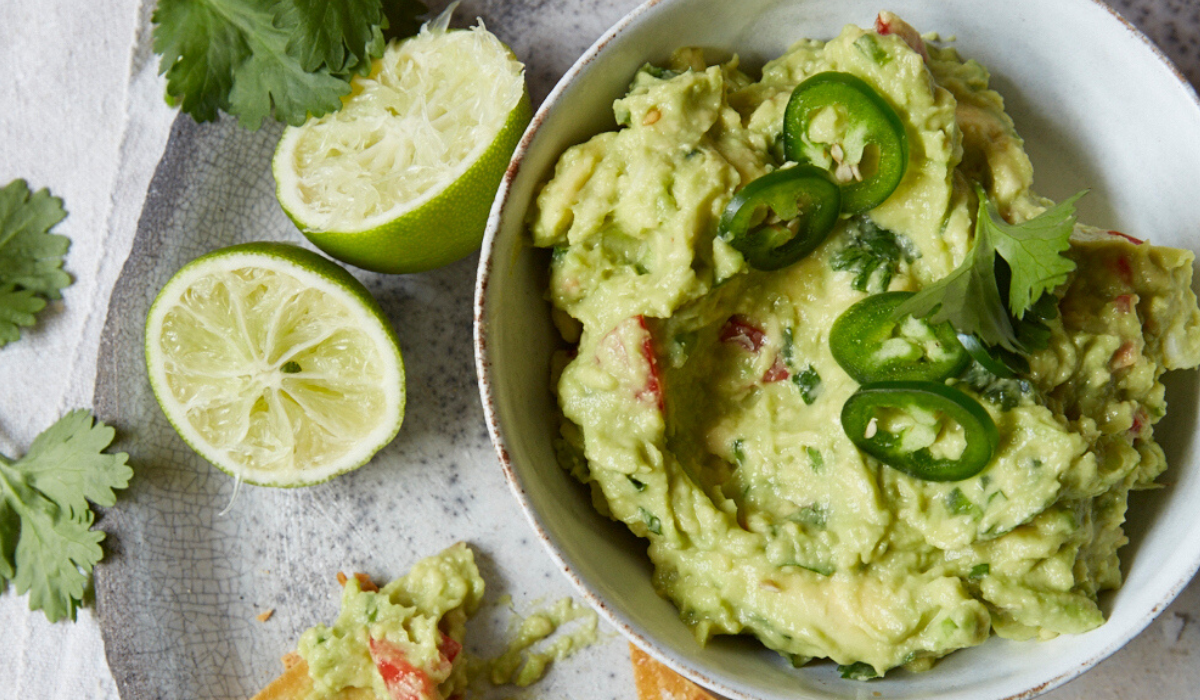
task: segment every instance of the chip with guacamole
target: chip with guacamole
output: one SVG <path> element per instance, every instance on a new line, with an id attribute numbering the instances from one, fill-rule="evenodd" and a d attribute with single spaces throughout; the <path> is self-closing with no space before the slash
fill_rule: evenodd
<path id="1" fill-rule="evenodd" d="M 318 624 L 300 636 L 297 653 L 285 658 L 288 670 L 256 696 L 255 700 L 366 700 L 386 698 L 396 700 L 445 700 L 462 697 L 468 682 L 462 649 L 466 623 L 482 602 L 485 585 L 476 566 L 472 550 L 461 542 L 416 563 L 408 574 L 379 589 L 366 576 L 343 577 L 341 611 L 333 626 Z"/>
<path id="2" fill-rule="evenodd" d="M 870 30 L 849 25 L 832 41 L 802 40 L 752 78 L 733 60 L 710 66 L 700 49 L 680 49 L 665 66 L 644 66 L 613 108 L 619 128 L 566 150 L 538 197 L 529 222 L 534 244 L 551 249 L 549 300 L 565 345 L 552 370 L 563 422 L 556 448 L 562 466 L 591 488 L 596 508 L 647 540 L 656 585 L 702 644 L 716 635 L 752 634 L 796 665 L 828 657 L 850 678 L 878 677 L 895 668 L 927 670 L 937 658 L 989 638 L 1043 639 L 1091 630 L 1105 621 L 1096 596 L 1121 584 L 1120 550 L 1129 491 L 1151 487 L 1167 465 L 1153 429 L 1165 412 L 1163 372 L 1200 365 L 1200 311 L 1191 287 L 1193 255 L 1076 222 L 1072 198 L 1056 204 L 1033 193 L 1031 163 L 985 67 L 921 36 L 897 17 L 884 12 Z"/>

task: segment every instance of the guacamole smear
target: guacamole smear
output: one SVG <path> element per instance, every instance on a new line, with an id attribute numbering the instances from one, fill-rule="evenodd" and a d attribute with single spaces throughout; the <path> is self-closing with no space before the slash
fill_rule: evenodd
<path id="1" fill-rule="evenodd" d="M 830 328 L 852 305 L 882 292 L 920 292 L 954 272 L 972 251 L 982 198 L 1006 225 L 1027 223 L 1054 205 L 1032 191 L 1033 168 L 984 66 L 924 40 L 898 18 L 884 13 L 871 31 L 849 25 L 832 41 L 802 40 L 752 78 L 734 61 L 708 66 L 700 49 L 679 49 L 667 65 L 643 67 L 613 109 L 619 128 L 566 150 L 538 197 L 529 223 L 534 244 L 552 249 L 549 291 L 554 321 L 568 346 L 555 361 L 554 380 L 563 417 L 557 452 L 564 468 L 591 488 L 597 508 L 647 540 L 657 591 L 672 601 L 700 644 L 719 634 L 751 634 L 798 666 L 816 658 L 832 658 L 849 678 L 877 677 L 898 666 L 921 671 L 939 657 L 989 638 L 1040 639 L 1091 630 L 1105 621 L 1096 596 L 1121 584 L 1119 561 L 1128 492 L 1150 487 L 1167 466 L 1153 429 L 1165 412 L 1163 372 L 1200 365 L 1200 311 L 1191 288 L 1193 255 L 1077 224 L 1065 254 L 1075 267 L 1046 293 L 1017 372 L 957 359 L 944 384 L 985 411 L 997 438 L 985 465 L 941 481 L 919 478 L 869 457 L 843 432 L 840 412 L 860 387 L 830 352 Z M 849 73 L 891 106 L 904 130 L 906 166 L 888 197 L 864 212 L 844 209 L 823 241 L 787 267 L 763 270 L 719 233 L 720 218 L 735 195 L 760 177 L 792 167 L 784 137 L 785 112 L 794 89 L 813 74 Z M 884 427 L 947 453 L 963 453 L 969 436 L 879 414 L 866 432 Z M 829 152 L 829 171 L 848 182 L 869 166 L 870 148 Z M 834 110 L 805 128 L 853 142 L 854 134 Z M 924 342 L 937 355 L 935 334 L 908 333 L 889 347 L 901 354 Z M 819 148 L 804 157 L 821 166 Z"/>
<path id="2" fill-rule="evenodd" d="M 338 697 L 344 690 L 355 688 L 371 690 L 376 698 L 403 698 L 407 700 L 443 700 L 462 695 L 468 683 L 467 670 L 461 654 L 466 621 L 477 609 L 484 594 L 484 582 L 477 569 L 472 551 L 461 542 L 438 554 L 419 561 L 408 574 L 377 590 L 366 590 L 358 577 L 348 578 L 344 585 L 339 616 L 332 627 L 319 624 L 302 634 L 297 651 L 307 664 L 312 683 L 309 700 Z"/>
<path id="3" fill-rule="evenodd" d="M 522 619 L 518 616 L 510 626 L 508 646 L 502 654 L 488 663 L 488 677 L 493 685 L 513 684 L 519 687 L 527 687 L 543 678 L 549 666 L 596 642 L 597 638 L 598 615 L 591 608 L 567 597 Z"/>

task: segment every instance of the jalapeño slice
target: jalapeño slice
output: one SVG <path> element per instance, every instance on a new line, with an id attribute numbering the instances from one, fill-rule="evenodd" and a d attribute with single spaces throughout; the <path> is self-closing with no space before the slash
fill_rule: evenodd
<path id="1" fill-rule="evenodd" d="M 783 129 L 784 147 L 787 158 L 800 163 L 826 164 L 842 189 L 842 210 L 850 214 L 865 212 L 883 203 L 901 182 L 908 163 L 908 143 L 904 126 L 896 112 L 875 90 L 862 80 L 848 73 L 829 71 L 812 75 L 796 87 L 786 108 Z"/>
<path id="2" fill-rule="evenodd" d="M 916 478 L 929 481 L 958 481 L 972 477 L 984 469 L 992 458 L 999 441 L 998 430 L 992 418 L 979 403 L 958 389 L 936 382 L 890 381 L 865 384 L 845 402 L 841 414 L 842 425 L 846 434 L 859 449 L 888 466 Z M 928 430 L 939 430 L 928 425 L 931 420 L 939 424 L 949 420 L 957 423 L 961 430 L 962 452 L 955 457 L 934 455 L 929 446 L 914 447 L 906 444 L 907 433 L 918 425 Z M 885 412 L 911 419 L 911 427 L 894 433 Z"/>
<path id="3" fill-rule="evenodd" d="M 813 166 L 798 166 L 773 172 L 752 181 L 735 194 L 725 209 L 718 228 L 719 235 L 742 254 L 750 265 L 761 270 L 777 270 L 800 260 L 823 242 L 838 219 L 840 207 L 840 190 L 825 172 Z"/>
<path id="4" fill-rule="evenodd" d="M 950 323 L 931 325 L 926 321 L 909 316 L 893 319 L 894 312 L 903 302 L 913 296 L 913 292 L 887 292 L 866 297 L 849 308 L 838 317 L 830 330 L 829 343 L 832 356 L 848 374 L 861 384 L 886 380 L 916 380 L 939 381 L 959 374 L 971 360 Z"/>

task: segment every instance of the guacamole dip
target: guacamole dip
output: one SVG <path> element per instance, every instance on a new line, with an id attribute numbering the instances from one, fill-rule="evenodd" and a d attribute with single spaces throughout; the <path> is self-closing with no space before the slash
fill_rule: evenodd
<path id="1" fill-rule="evenodd" d="M 309 700 L 340 697 L 350 689 L 365 689 L 371 697 L 419 700 L 441 700 L 461 696 L 469 681 L 461 653 L 466 621 L 477 609 L 483 597 L 485 584 L 475 565 L 473 552 L 461 542 L 436 555 L 421 560 L 406 575 L 377 590 L 355 577 L 344 582 L 341 610 L 334 626 L 317 625 L 304 633 L 298 644 L 298 653 L 305 660 L 312 683 Z"/>
<path id="2" fill-rule="evenodd" d="M 1103 623 L 1096 595 L 1121 583 L 1118 555 L 1129 490 L 1149 487 L 1166 466 L 1152 429 L 1165 412 L 1161 374 L 1200 363 L 1200 312 L 1190 288 L 1193 254 L 1077 225 L 1066 254 L 1076 268 L 1046 294 L 1051 312 L 1017 376 L 1000 377 L 973 359 L 944 382 L 980 405 L 996 428 L 986 467 L 965 479 L 938 481 L 917 478 L 864 455 L 841 427 L 841 410 L 860 387 L 832 356 L 829 330 L 851 305 L 874 294 L 927 289 L 957 268 L 971 253 L 983 197 L 1007 225 L 1026 223 L 1053 204 L 1031 192 L 1031 165 L 984 67 L 924 41 L 897 18 L 883 15 L 872 32 L 849 25 L 831 41 L 802 40 L 751 79 L 734 61 L 707 66 L 700 50 L 681 49 L 665 67 L 643 67 L 613 109 L 620 128 L 565 151 L 530 216 L 534 244 L 553 249 L 549 293 L 555 321 L 569 347 L 556 361 L 555 381 L 563 418 L 558 454 L 565 468 L 592 489 L 596 507 L 647 540 L 657 590 L 672 601 L 701 644 L 717 634 L 752 634 L 796 664 L 829 657 L 853 677 L 877 676 L 899 665 L 918 671 L 955 649 L 981 644 L 991 633 L 1022 640 L 1083 632 Z M 792 90 L 809 76 L 828 71 L 851 74 L 893 108 L 907 140 L 907 167 L 891 195 L 868 211 L 841 215 L 823 243 L 794 263 L 776 270 L 755 269 L 717 230 L 726 207 L 742 187 L 787 165 L 782 123 Z M 853 157 L 838 151 L 824 165 L 855 178 Z M 846 130 L 835 115 L 812 129 Z"/>

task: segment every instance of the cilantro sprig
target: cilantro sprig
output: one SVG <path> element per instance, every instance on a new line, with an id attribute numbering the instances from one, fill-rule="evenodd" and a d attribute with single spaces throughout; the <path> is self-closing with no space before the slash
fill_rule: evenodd
<path id="1" fill-rule="evenodd" d="M 88 502 L 111 507 L 116 501 L 115 489 L 125 489 L 132 475 L 125 453 L 103 454 L 114 438 L 114 430 L 93 418 L 85 409 L 70 412 L 35 439 L 26 455 L 17 461 L 0 454 L 0 594 L 11 580 L 18 594 L 29 594 L 30 610 L 42 610 L 51 623 L 66 617 L 74 620 L 92 568 L 102 557 L 103 532 L 90 530 L 95 518 Z"/>
<path id="2" fill-rule="evenodd" d="M 975 185 L 979 203 L 974 245 L 960 265 L 947 276 L 925 288 L 895 310 L 897 316 L 929 317 L 930 323 L 936 324 L 948 321 L 961 333 L 974 334 L 984 343 L 1014 352 L 1028 351 L 1044 343 L 1046 335 L 1043 321 L 1053 318 L 1055 303 L 1048 293 L 1066 281 L 1076 264 L 1061 253 L 1068 249 L 1076 218 L 1074 203 L 1087 192 L 1079 192 L 1036 217 L 1020 224 L 1009 224 L 1001 218 L 994 205 L 980 187 Z"/>
<path id="3" fill-rule="evenodd" d="M 53 197 L 47 189 L 31 192 L 25 180 L 17 179 L 0 190 L 0 348 L 20 338 L 20 328 L 34 325 L 37 315 L 49 301 L 61 298 L 61 290 L 72 283 L 71 277 L 61 268 L 70 243 L 68 237 L 50 233 L 50 229 L 67 216 L 60 198 Z"/>
<path id="4" fill-rule="evenodd" d="M 397 36 L 411 35 L 419 26 L 416 18 L 428 9 L 417 0 L 160 0 L 153 15 L 153 48 L 160 56 L 160 72 L 167 77 L 167 95 L 198 122 L 214 121 L 221 111 L 237 116 L 243 128 L 258 129 L 267 116 L 294 125 L 341 108 L 341 97 L 349 93 L 352 75 L 369 73 L 372 59 L 382 56 L 385 30 L 392 28 Z"/>

